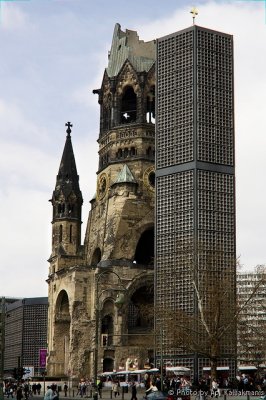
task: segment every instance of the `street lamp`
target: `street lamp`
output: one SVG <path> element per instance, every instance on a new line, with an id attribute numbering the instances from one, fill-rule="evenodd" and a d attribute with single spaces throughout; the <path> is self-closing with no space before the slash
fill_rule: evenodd
<path id="1" fill-rule="evenodd" d="M 97 400 L 98 396 L 97 387 L 98 365 L 98 358 L 99 336 L 99 322 L 100 300 L 101 296 L 107 291 L 114 290 L 118 290 L 120 293 L 117 294 L 116 299 L 114 303 L 117 307 L 121 307 L 125 302 L 125 298 L 123 293 L 126 289 L 122 282 L 120 276 L 115 272 L 111 270 L 105 270 L 98 274 L 96 278 L 95 295 L 95 338 L 94 361 L 94 381 L 95 389 L 94 400 Z M 114 288 L 110 285 L 108 288 L 104 289 L 99 293 L 99 284 L 100 280 L 104 275 L 114 274 L 118 279 L 119 284 L 119 288 Z"/>

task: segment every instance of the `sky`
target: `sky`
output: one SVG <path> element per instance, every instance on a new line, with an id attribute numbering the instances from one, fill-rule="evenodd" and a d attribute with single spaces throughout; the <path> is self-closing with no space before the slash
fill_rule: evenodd
<path id="1" fill-rule="evenodd" d="M 66 137 L 65 124 L 69 120 L 73 123 L 72 140 L 84 201 L 83 210 L 83 235 L 86 227 L 91 200 L 96 190 L 96 173 L 98 164 L 97 141 L 99 130 L 99 105 L 91 90 L 100 88 L 104 70 L 107 64 L 115 23 L 120 23 L 122 29 L 136 30 L 142 40 L 149 41 L 192 25 L 191 7 L 196 6 L 199 13 L 196 19 L 198 25 L 228 33 L 234 35 L 236 150 L 237 253 L 243 270 L 249 270 L 260 264 L 266 264 L 266 100 L 266 0 L 227 1 L 187 0 L 130 0 L 0 0 L 0 202 L 1 206 L 0 267 L 0 296 L 13 297 L 34 297 L 47 296 L 48 259 L 51 253 L 52 206 L 50 202 Z"/>

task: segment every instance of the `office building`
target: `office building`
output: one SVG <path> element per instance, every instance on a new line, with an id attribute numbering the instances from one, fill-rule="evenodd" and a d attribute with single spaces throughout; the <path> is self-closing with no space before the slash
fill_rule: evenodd
<path id="1" fill-rule="evenodd" d="M 262 265 L 256 267 L 253 271 L 241 271 L 237 273 L 237 296 L 238 306 L 243 309 L 238 320 L 238 330 L 237 357 L 238 367 L 241 368 L 249 366 L 255 368 L 260 369 L 260 367 L 266 365 L 266 354 L 265 349 L 266 342 L 265 338 L 266 318 L 265 300 L 266 298 L 266 267 Z"/>
<path id="2" fill-rule="evenodd" d="M 186 314 L 191 320 L 195 319 L 190 335 L 197 331 L 196 342 L 200 338 L 202 347 L 210 340 L 199 322 L 200 313 L 199 302 L 195 288 L 196 283 L 201 298 L 206 320 L 211 330 L 215 329 L 212 322 L 214 311 L 210 309 L 210 304 L 215 304 L 223 310 L 220 314 L 221 323 L 227 324 L 226 314 L 235 307 L 236 252 L 235 239 L 235 175 L 234 152 L 234 88 L 233 65 L 233 39 L 230 35 L 194 25 L 188 28 L 157 40 L 156 135 L 156 250 L 155 291 L 156 327 L 163 330 L 163 362 L 184 365 L 192 369 L 196 378 L 202 375 L 203 368 L 210 365 L 210 358 L 200 350 L 200 346 L 194 351 L 179 344 L 171 344 L 166 335 L 167 314 L 171 313 L 176 320 L 176 324 L 180 323 L 177 317 Z M 230 367 L 230 374 L 234 375 L 236 349 L 236 338 L 234 326 L 231 327 L 219 342 L 219 351 L 216 355 L 216 363 Z M 226 285 L 227 294 L 214 301 L 215 292 L 221 294 L 223 285 Z"/>
<path id="3" fill-rule="evenodd" d="M 41 349 L 47 349 L 47 327 L 48 301 L 47 297 L 42 297 L 38 298 L 26 298 L 18 300 L 12 303 L 7 302 L 6 308 L 5 327 L 5 342 L 4 365 L 5 376 L 12 376 L 14 369 L 19 366 L 24 367 L 31 367 L 31 371 L 34 371 L 34 374 L 39 375 L 42 371 L 39 360 L 39 354 Z"/>

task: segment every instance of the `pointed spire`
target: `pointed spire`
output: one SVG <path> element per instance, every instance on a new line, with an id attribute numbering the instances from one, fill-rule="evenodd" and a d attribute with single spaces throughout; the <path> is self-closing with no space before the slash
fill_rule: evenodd
<path id="1" fill-rule="evenodd" d="M 72 124 L 68 122 L 66 123 L 67 131 L 66 140 L 56 180 L 56 184 L 51 201 L 53 208 L 53 218 L 52 222 L 53 226 L 53 237 L 52 252 L 53 256 L 61 256 L 76 255 L 78 251 L 81 241 L 81 217 L 83 200 L 79 185 L 79 178 L 77 171 L 75 159 L 70 135 Z"/>
<path id="2" fill-rule="evenodd" d="M 83 203 L 82 194 L 80 190 L 79 183 L 79 177 L 77 171 L 75 159 L 72 145 L 71 136 L 70 136 L 72 124 L 68 122 L 64 125 L 68 127 L 66 131 L 67 133 L 66 140 L 61 160 L 57 177 L 55 190 L 53 194 L 54 199 L 55 199 L 62 194 L 64 195 L 65 199 L 67 199 L 71 193 L 74 194 L 79 203 L 82 204 Z"/>
<path id="3" fill-rule="evenodd" d="M 116 181 L 113 183 L 136 183 L 136 182 L 132 173 L 127 165 L 125 164 L 123 168 L 118 175 Z"/>

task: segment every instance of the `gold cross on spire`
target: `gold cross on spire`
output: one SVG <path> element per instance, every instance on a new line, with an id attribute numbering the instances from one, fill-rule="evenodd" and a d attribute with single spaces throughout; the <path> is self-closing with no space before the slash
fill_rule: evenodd
<path id="1" fill-rule="evenodd" d="M 190 12 L 192 14 L 193 22 L 193 26 L 195 23 L 195 18 L 198 14 L 198 9 L 197 11 L 196 7 L 193 7 Z"/>

